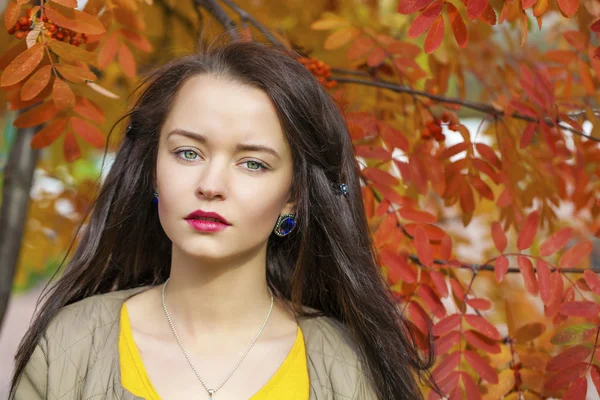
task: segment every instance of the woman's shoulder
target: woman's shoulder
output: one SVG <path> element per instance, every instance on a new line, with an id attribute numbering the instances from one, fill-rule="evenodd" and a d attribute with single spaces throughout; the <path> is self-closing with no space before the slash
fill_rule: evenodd
<path id="1" fill-rule="evenodd" d="M 123 303 L 126 299 L 145 289 L 143 288 L 129 289 L 94 295 L 70 304 L 61 308 L 52 319 L 46 330 L 45 337 L 50 342 L 61 342 L 61 346 L 63 346 L 83 341 L 87 338 L 93 340 L 95 335 L 105 335 L 112 331 L 119 320 L 120 309 Z"/>
<path id="2" fill-rule="evenodd" d="M 358 346 L 346 326 L 336 319 L 324 316 L 298 318 L 299 324 L 305 339 L 305 344 L 308 361 L 308 366 L 315 384 L 322 390 L 331 391 L 339 396 L 355 399 L 375 399 L 374 389 L 367 377 L 368 373 L 360 354 Z"/>

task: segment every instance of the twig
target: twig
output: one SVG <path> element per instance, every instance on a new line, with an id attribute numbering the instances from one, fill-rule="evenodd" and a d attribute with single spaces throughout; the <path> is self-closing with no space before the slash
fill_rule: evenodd
<path id="1" fill-rule="evenodd" d="M 155 0 L 156 4 L 163 8 L 166 13 L 171 15 L 175 17 L 179 21 L 191 32 L 195 32 L 197 29 L 192 20 L 188 19 L 186 15 L 179 10 L 173 7 L 171 7 L 163 0 Z"/>
<path id="2" fill-rule="evenodd" d="M 226 12 L 217 2 L 216 0 L 194 0 L 196 7 L 203 7 L 227 30 L 234 40 L 240 39 L 238 33 L 235 29 L 237 25 L 233 20 Z"/>
<path id="3" fill-rule="evenodd" d="M 393 83 L 379 80 L 379 81 L 357 79 L 338 76 L 331 76 L 330 79 L 342 83 L 360 84 L 367 86 L 372 86 L 391 90 L 400 93 L 406 93 L 415 96 L 425 97 L 443 103 L 460 105 L 474 110 L 500 117 L 504 117 L 504 113 L 489 105 L 456 98 L 449 98 L 420 91 L 411 88 L 407 86 L 398 85 Z M 593 141 L 600 142 L 600 138 L 596 138 L 586 134 L 569 126 L 560 125 L 560 128 L 586 138 Z M 515 112 L 510 117 L 532 122 L 540 122 L 539 119 Z M 554 126 L 554 121 L 547 117 L 543 120 L 548 126 Z"/>
<path id="4" fill-rule="evenodd" d="M 278 47 L 283 48 L 283 44 L 271 34 L 267 28 L 250 14 L 244 10 L 236 4 L 231 0 L 220 0 L 235 12 L 239 15 L 242 21 L 249 21 L 253 25 L 264 35 L 266 39 L 274 45 Z"/>

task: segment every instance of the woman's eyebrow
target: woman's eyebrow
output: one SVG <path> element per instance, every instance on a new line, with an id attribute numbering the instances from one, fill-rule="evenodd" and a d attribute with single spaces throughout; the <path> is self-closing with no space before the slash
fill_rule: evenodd
<path id="1" fill-rule="evenodd" d="M 236 145 L 236 151 L 255 151 L 268 153 L 274 156 L 279 159 L 281 159 L 280 155 L 273 149 L 267 146 L 262 145 L 250 144 L 246 144 L 240 143 Z M 167 134 L 167 139 L 173 135 L 178 135 L 190 138 L 204 144 L 208 142 L 208 138 L 200 133 L 192 132 L 181 129 L 175 129 Z"/>

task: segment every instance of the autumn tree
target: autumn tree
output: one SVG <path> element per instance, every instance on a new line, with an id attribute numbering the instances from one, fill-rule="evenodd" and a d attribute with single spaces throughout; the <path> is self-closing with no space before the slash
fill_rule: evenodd
<path id="1" fill-rule="evenodd" d="M 597 107 L 600 78 L 600 5 L 594 0 L 490 0 L 310 1 L 264 1 L 196 0 L 191 2 L 118 0 L 89 0 L 81 11 L 74 0 L 10 1 L 4 13 L 0 85 L 7 106 L 2 118 L 16 129 L 5 169 L 0 230 L 1 286 L 0 321 L 14 276 L 14 287 L 25 287 L 37 277 L 47 277 L 68 246 L 89 209 L 100 182 L 91 160 L 116 149 L 121 138 L 106 136 L 126 107 L 126 99 L 140 75 L 172 57 L 195 50 L 199 32 L 219 32 L 219 28 L 242 27 L 238 40 L 264 40 L 291 49 L 343 108 L 361 170 L 362 193 L 383 273 L 391 286 L 423 352 L 435 352 L 437 360 L 431 374 L 449 399 L 533 399 L 551 397 L 582 399 L 600 389 L 600 303 L 600 267 L 593 237 L 600 237 L 600 124 Z M 65 191 L 31 197 L 25 230 L 26 202 L 34 166 L 64 184 Z M 71 214 L 57 213 L 54 206 L 66 201 L 72 206 Z M 469 117 L 481 121 L 475 130 L 464 125 Z M 442 396 L 424 387 L 429 400 Z M 435 337 L 434 349 L 427 346 L 429 334 Z"/>

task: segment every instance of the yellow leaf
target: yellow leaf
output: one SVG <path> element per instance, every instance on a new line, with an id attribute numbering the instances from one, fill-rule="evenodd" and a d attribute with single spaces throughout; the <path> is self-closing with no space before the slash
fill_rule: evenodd
<path id="1" fill-rule="evenodd" d="M 349 21 L 342 17 L 332 13 L 324 13 L 322 19 L 316 21 L 311 24 L 311 29 L 318 30 L 331 30 L 340 28 L 348 26 L 350 24 Z"/>
<path id="2" fill-rule="evenodd" d="M 353 39 L 357 37 L 360 33 L 360 29 L 350 26 L 349 27 L 343 28 L 339 30 L 334 32 L 327 37 L 324 44 L 324 48 L 327 50 L 335 50 L 340 48 L 349 43 Z"/>
<path id="3" fill-rule="evenodd" d="M 492 385 L 485 385 L 487 392 L 485 396 L 483 396 L 483 400 L 496 400 L 501 398 L 507 394 L 515 385 L 515 378 L 514 373 L 511 369 L 507 369 L 502 371 L 498 375 L 498 379 L 499 383 Z"/>

